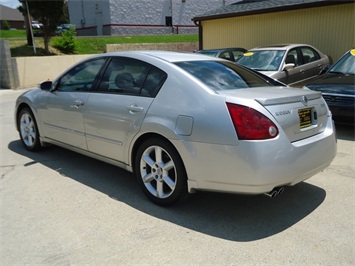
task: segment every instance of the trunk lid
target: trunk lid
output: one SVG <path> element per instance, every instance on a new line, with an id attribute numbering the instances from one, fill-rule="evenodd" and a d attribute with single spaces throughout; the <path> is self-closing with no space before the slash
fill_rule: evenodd
<path id="1" fill-rule="evenodd" d="M 326 127 L 327 119 L 329 114 L 327 106 L 320 92 L 313 91 L 306 89 L 279 87 L 262 87 L 258 88 L 252 88 L 229 91 L 221 91 L 217 93 L 227 96 L 227 102 L 230 96 L 245 99 L 254 100 L 263 106 L 278 123 L 291 142 L 293 142 L 310 137 L 323 132 Z"/>

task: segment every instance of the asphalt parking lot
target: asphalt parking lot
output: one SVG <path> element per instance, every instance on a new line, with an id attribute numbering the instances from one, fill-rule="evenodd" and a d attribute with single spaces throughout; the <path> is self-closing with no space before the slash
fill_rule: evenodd
<path id="1" fill-rule="evenodd" d="M 193 265 L 355 265 L 355 217 L 354 213 L 355 201 L 355 153 L 354 128 L 337 126 L 338 150 L 335 160 L 325 171 L 294 187 L 286 188 L 282 195 L 273 199 L 263 196 L 245 196 L 229 194 L 199 193 L 192 195 L 188 201 L 170 208 L 161 208 L 150 203 L 139 189 L 132 174 L 118 168 L 57 147 L 50 147 L 38 153 L 30 153 L 23 148 L 15 129 L 13 114 L 15 99 L 22 91 L 0 91 L 1 148 L 0 211 L 0 265 Z"/>

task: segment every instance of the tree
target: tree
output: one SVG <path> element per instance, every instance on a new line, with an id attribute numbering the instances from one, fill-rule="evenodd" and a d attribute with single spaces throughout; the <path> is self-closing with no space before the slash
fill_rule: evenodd
<path id="1" fill-rule="evenodd" d="M 63 18 L 64 14 L 64 9 L 65 3 L 64 5 L 65 0 L 48 0 L 44 1 L 32 0 L 18 0 L 23 3 L 27 2 L 30 15 L 34 20 L 37 20 L 44 25 L 41 29 L 43 33 L 45 52 L 49 55 L 49 42 L 51 38 L 55 33 L 56 28 Z M 26 5 L 21 6 L 23 7 L 19 7 L 19 9 L 24 15 L 27 14 Z"/>

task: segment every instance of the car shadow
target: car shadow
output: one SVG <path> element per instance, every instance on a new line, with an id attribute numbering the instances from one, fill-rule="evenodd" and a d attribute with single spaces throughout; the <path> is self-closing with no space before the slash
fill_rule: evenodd
<path id="1" fill-rule="evenodd" d="M 140 190 L 132 173 L 126 171 L 119 168 L 99 161 L 55 146 L 46 148 L 40 152 L 34 153 L 25 150 L 19 140 L 9 143 L 8 148 L 12 151 L 33 160 L 23 166 L 28 167 L 39 163 L 57 172 L 64 178 L 70 178 L 107 195 L 110 199 L 122 202 L 144 213 L 186 228 L 187 232 L 191 230 L 223 239 L 242 242 L 254 241 L 272 236 L 285 230 L 298 222 L 314 211 L 325 200 L 326 192 L 322 188 L 303 182 L 291 188 L 286 188 L 283 194 L 275 198 L 269 198 L 263 195 L 251 196 L 206 192 L 201 192 L 191 195 L 188 199 L 181 203 L 168 208 L 162 208 L 148 201 Z"/>
<path id="2" fill-rule="evenodd" d="M 354 135 L 355 129 L 354 131 L 354 126 L 346 125 L 336 124 L 336 126 L 337 138 L 339 139 L 353 141 L 355 140 L 355 133 Z"/>

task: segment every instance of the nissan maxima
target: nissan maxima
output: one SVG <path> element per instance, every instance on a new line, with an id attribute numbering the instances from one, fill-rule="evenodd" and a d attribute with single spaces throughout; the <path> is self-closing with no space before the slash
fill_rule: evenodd
<path id="1" fill-rule="evenodd" d="M 37 88 L 25 92 L 17 99 L 15 113 L 16 126 L 22 143 L 27 150 L 35 151 L 49 144 L 60 146 L 123 168 L 134 173 L 145 195 L 156 204 L 166 206 L 176 203 L 190 193 L 201 191 L 227 192 L 253 195 L 264 194 L 275 196 L 283 191 L 283 187 L 297 184 L 324 170 L 332 161 L 336 153 L 336 141 L 335 130 L 331 114 L 320 92 L 304 89 L 276 86 L 273 80 L 259 75 L 252 70 L 229 61 L 198 54 L 160 51 L 131 51 L 95 55 L 71 67 L 53 81 L 45 81 Z"/>

